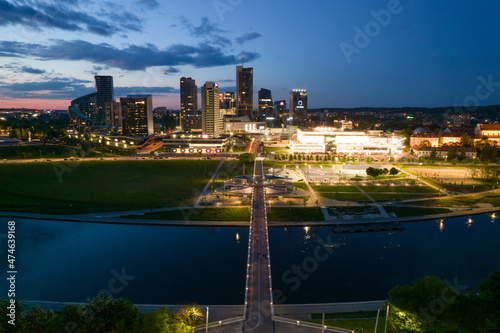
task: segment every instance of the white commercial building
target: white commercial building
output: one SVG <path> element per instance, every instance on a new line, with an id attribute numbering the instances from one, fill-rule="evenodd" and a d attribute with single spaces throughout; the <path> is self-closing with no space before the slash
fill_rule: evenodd
<path id="1" fill-rule="evenodd" d="M 290 147 L 293 152 L 298 153 L 324 153 L 329 152 L 343 154 L 383 154 L 392 155 L 401 153 L 404 147 L 404 137 L 392 134 L 388 134 L 381 131 L 369 131 L 365 132 L 359 131 L 344 131 L 336 128 L 324 127 L 318 127 L 310 131 L 305 131 L 297 130 L 297 134 L 290 142 Z"/>

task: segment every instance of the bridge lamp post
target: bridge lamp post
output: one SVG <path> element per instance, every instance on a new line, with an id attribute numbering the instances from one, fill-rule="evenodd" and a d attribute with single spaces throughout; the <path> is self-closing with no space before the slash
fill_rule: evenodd
<path id="1" fill-rule="evenodd" d="M 208 324 L 209 320 L 208 322 L 209 314 L 209 308 L 210 307 L 206 306 L 206 333 L 208 333 Z"/>

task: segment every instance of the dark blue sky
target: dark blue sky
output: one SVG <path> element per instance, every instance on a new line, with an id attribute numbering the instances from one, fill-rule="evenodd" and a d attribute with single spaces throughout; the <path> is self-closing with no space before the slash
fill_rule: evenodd
<path id="1" fill-rule="evenodd" d="M 500 5 L 497 1 L 462 1 L 428 0 L 375 1 L 325 0 L 321 1 L 205 0 L 166 1 L 150 0 L 133 0 L 94 2 L 79 0 L 18 0 L 0 0 L 0 107 L 19 106 L 46 108 L 66 108 L 70 100 L 93 90 L 93 74 L 114 75 L 117 97 L 133 92 L 153 92 L 155 106 L 179 107 L 178 85 L 180 76 L 192 76 L 200 87 L 206 81 L 213 80 L 229 90 L 234 90 L 235 68 L 244 52 L 248 66 L 254 67 L 254 92 L 263 87 L 272 90 L 274 99 L 288 99 L 288 92 L 295 88 L 308 89 L 310 107 L 417 106 L 481 105 L 500 104 L 499 28 L 497 22 Z"/>

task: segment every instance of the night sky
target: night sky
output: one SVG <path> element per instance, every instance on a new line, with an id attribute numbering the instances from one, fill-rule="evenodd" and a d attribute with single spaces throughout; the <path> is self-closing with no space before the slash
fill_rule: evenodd
<path id="1" fill-rule="evenodd" d="M 274 100 L 287 99 L 291 89 L 308 89 L 309 108 L 338 107 L 424 106 L 479 105 L 500 104 L 500 29 L 498 25 L 499 1 L 400 0 L 377 1 L 327 0 L 302 1 L 288 0 L 189 0 L 177 1 L 155 0 L 92 1 L 80 0 L 0 0 L 0 107 L 24 107 L 66 109 L 72 99 L 94 91 L 93 74 L 114 75 L 115 98 L 131 93 L 153 93 L 154 106 L 179 109 L 179 77 L 192 76 L 200 87 L 206 81 L 216 81 L 223 90 L 235 91 L 235 66 L 241 63 L 241 55 L 245 54 L 245 64 L 254 68 L 254 105 L 259 88 L 271 89 Z"/>

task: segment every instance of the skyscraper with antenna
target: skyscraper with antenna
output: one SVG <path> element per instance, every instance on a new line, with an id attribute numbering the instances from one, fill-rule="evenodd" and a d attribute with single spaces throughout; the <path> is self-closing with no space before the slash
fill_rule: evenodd
<path id="1" fill-rule="evenodd" d="M 244 68 L 244 55 L 242 55 L 242 66 L 236 66 L 236 107 L 238 116 L 247 116 L 252 120 L 253 104 L 253 68 Z"/>

